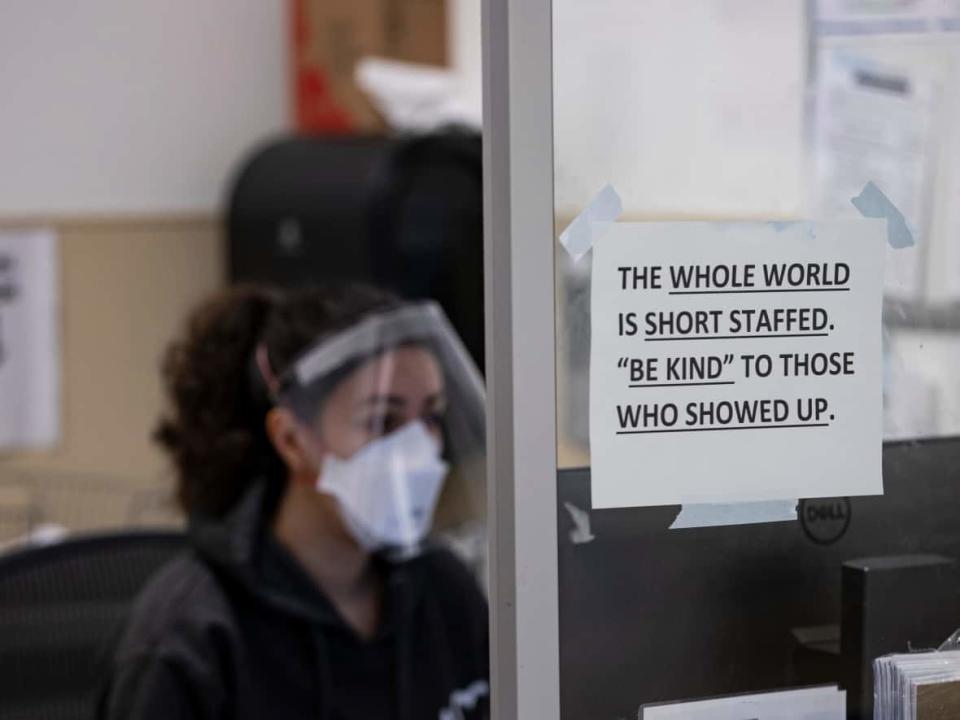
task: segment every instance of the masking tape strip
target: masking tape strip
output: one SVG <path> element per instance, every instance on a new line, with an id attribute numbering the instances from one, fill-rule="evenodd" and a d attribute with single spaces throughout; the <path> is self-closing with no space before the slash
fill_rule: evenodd
<path id="1" fill-rule="evenodd" d="M 797 520 L 798 500 L 775 500 L 773 501 L 751 502 L 727 504 L 689 504 L 683 505 L 680 512 L 668 529 L 678 529 L 767 523 Z"/>
<path id="2" fill-rule="evenodd" d="M 594 243 L 617 218 L 621 215 L 623 210 L 620 196 L 611 185 L 607 184 L 600 190 L 583 210 L 567 227 L 560 235 L 559 241 L 575 262 L 580 260 L 592 247 Z"/>
<path id="3" fill-rule="evenodd" d="M 851 198 L 851 202 L 860 212 L 864 217 L 883 219 L 887 220 L 888 243 L 892 248 L 899 249 L 909 247 L 915 244 L 913 235 L 903 214 L 871 180 L 865 186 L 858 196 Z"/>
<path id="4" fill-rule="evenodd" d="M 592 533 L 590 526 L 590 517 L 588 512 L 567 501 L 563 503 L 571 517 L 573 527 L 569 534 L 570 539 L 573 544 L 584 544 L 592 541 L 596 538 Z"/>

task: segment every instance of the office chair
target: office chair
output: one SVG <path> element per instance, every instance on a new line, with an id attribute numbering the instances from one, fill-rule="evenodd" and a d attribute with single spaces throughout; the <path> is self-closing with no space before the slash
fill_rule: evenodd
<path id="1" fill-rule="evenodd" d="M 108 676 L 111 658 L 136 594 L 155 571 L 185 547 L 185 536 L 179 532 L 134 532 L 85 536 L 48 546 L 18 550 L 0 556 L 0 720 L 89 720 L 94 716 L 97 697 Z"/>

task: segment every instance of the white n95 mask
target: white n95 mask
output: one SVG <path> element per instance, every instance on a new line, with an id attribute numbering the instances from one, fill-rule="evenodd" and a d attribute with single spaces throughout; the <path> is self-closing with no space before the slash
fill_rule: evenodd
<path id="1" fill-rule="evenodd" d="M 429 531 L 440 492 L 449 467 L 440 457 L 440 445 L 421 421 L 414 421 L 391 434 L 370 443 L 346 460 L 327 454 L 317 484 L 317 490 L 337 498 L 345 524 L 358 543 L 369 552 L 392 547 L 408 551 L 416 549 Z"/>

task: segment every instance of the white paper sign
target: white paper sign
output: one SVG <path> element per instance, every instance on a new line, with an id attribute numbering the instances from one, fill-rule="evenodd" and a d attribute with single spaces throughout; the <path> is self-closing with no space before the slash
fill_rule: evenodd
<path id="1" fill-rule="evenodd" d="M 860 212 L 850 201 L 870 181 L 874 182 L 905 216 L 919 243 L 911 247 L 886 249 L 888 264 L 884 285 L 887 296 L 903 299 L 916 299 L 922 292 L 923 268 L 934 176 L 930 173 L 936 156 L 936 120 L 938 116 L 934 82 L 915 71 L 881 66 L 840 49 L 831 49 L 820 54 L 816 84 L 816 114 L 813 127 L 813 153 L 815 200 L 818 217 L 831 219 L 856 218 Z"/>
<path id="2" fill-rule="evenodd" d="M 0 231 L 0 450 L 50 447 L 58 442 L 60 419 L 59 352 L 57 313 L 58 301 L 58 268 L 55 235 L 46 229 L 20 231 Z"/>
<path id="3" fill-rule="evenodd" d="M 655 706 L 643 707 L 642 720 L 846 720 L 845 693 L 833 686 L 739 696 Z"/>
<path id="4" fill-rule="evenodd" d="M 590 431 L 593 508 L 735 502 L 882 494 L 881 318 L 885 222 L 862 220 L 816 223 L 614 223 L 593 247 L 591 328 Z"/>

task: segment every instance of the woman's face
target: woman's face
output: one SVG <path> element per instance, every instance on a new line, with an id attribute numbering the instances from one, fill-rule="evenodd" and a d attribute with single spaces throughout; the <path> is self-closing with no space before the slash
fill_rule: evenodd
<path id="1" fill-rule="evenodd" d="M 342 459 L 348 458 L 375 439 L 391 433 L 412 421 L 419 420 L 441 441 L 441 426 L 446 407 L 443 373 L 433 353 L 423 347 L 409 346 L 388 351 L 366 362 L 336 386 L 326 401 L 314 427 L 323 454 L 330 453 Z"/>

